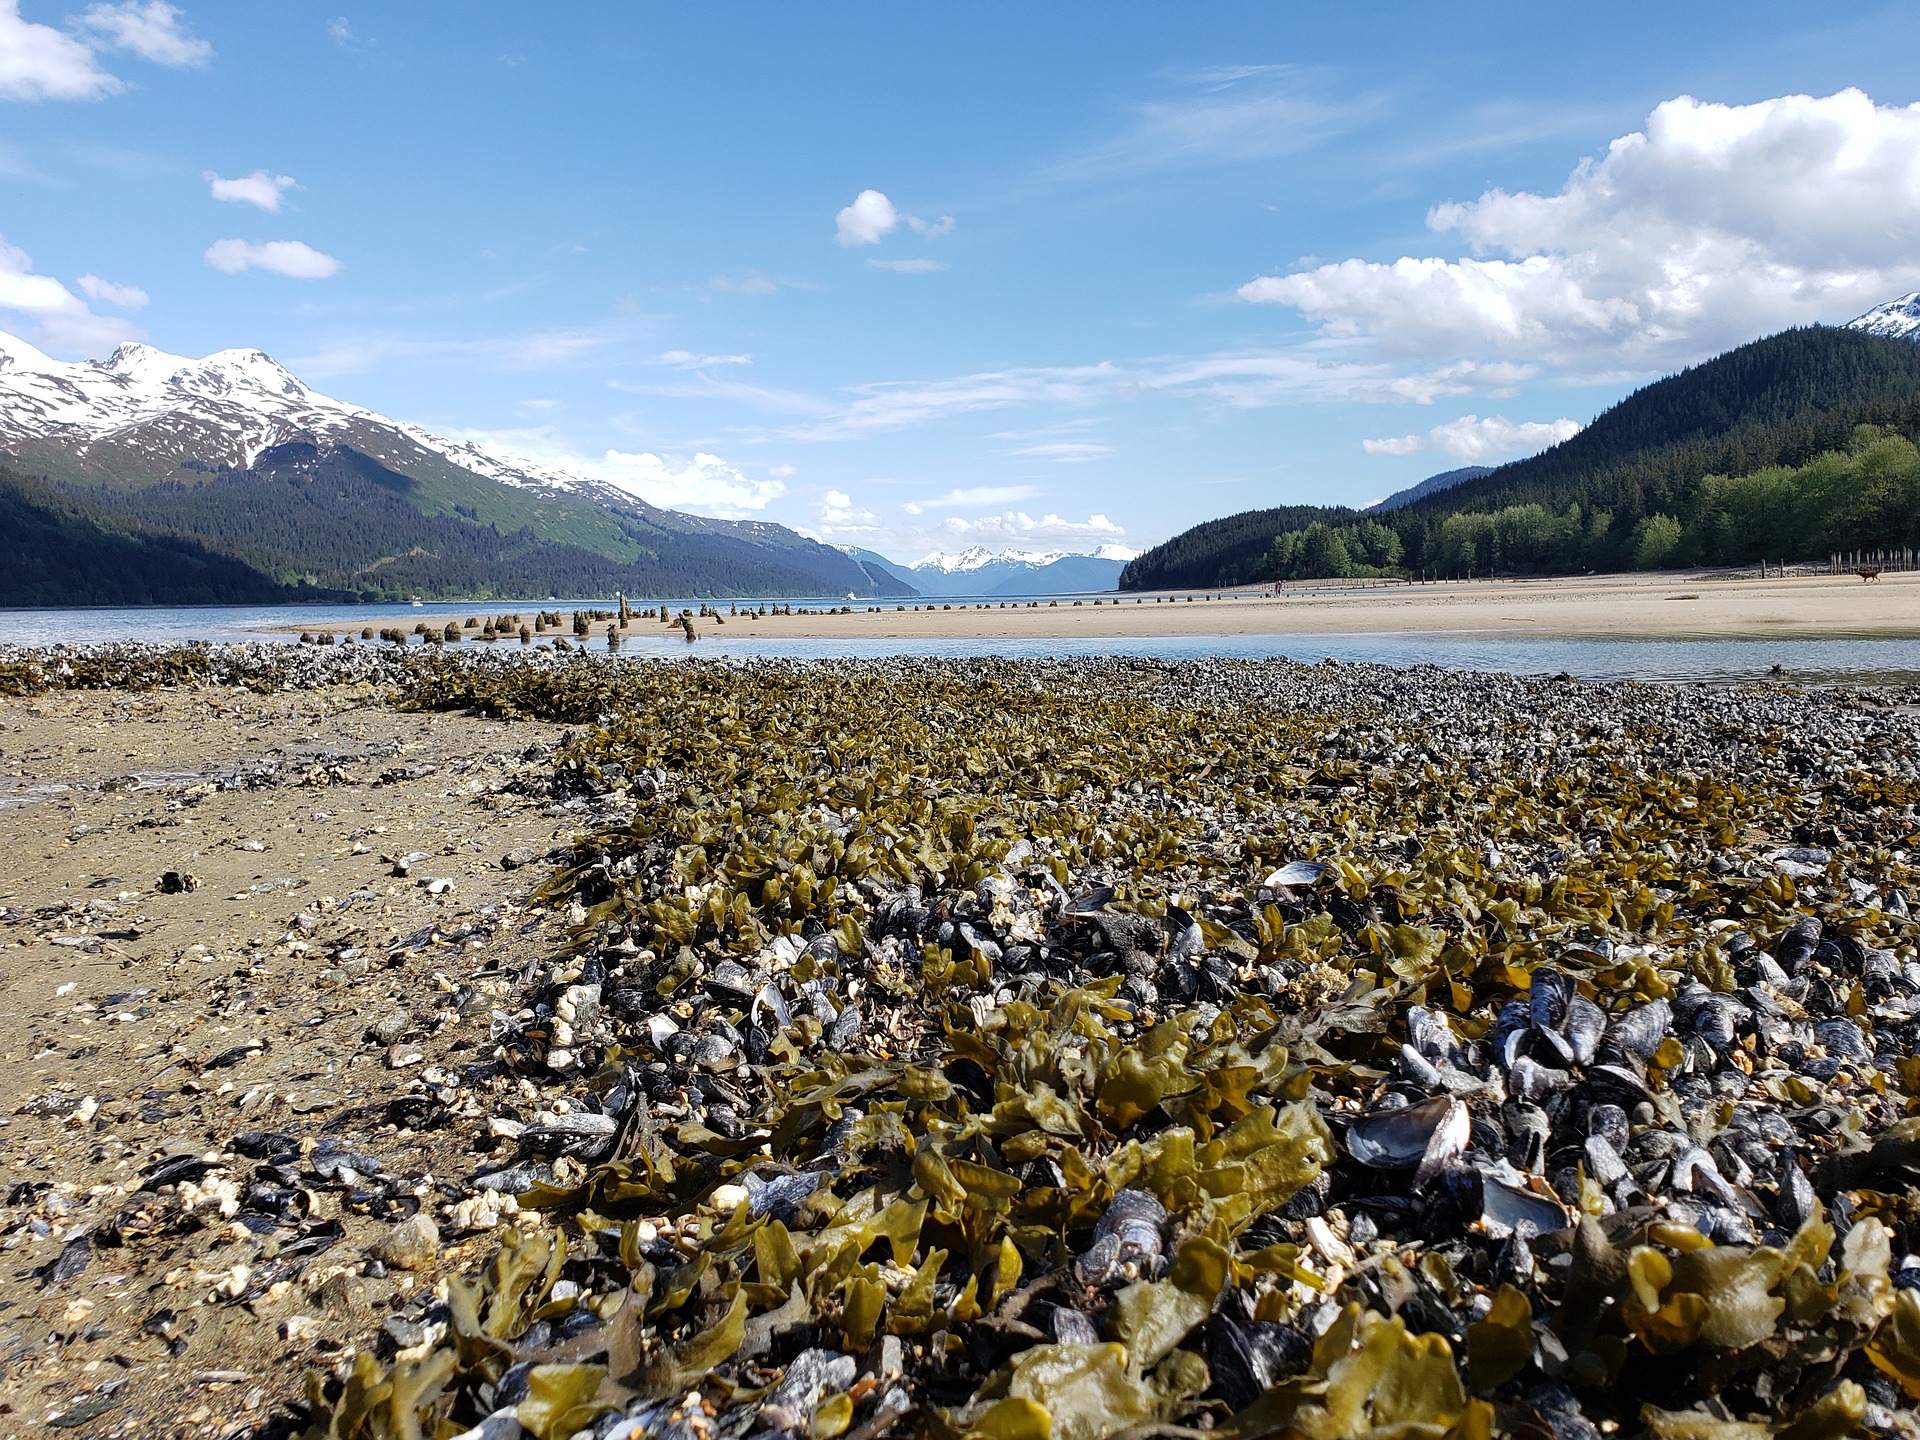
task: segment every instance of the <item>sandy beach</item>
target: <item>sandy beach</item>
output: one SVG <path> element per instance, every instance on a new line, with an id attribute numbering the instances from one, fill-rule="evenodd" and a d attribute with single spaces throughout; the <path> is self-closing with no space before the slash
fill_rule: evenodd
<path id="1" fill-rule="evenodd" d="M 928 601 L 847 601 L 847 613 L 831 613 L 826 605 L 765 617 L 731 616 L 722 631 L 711 618 L 696 621 L 702 635 L 837 639 L 1077 639 L 1284 634 L 1472 633 L 1615 638 L 1906 638 L 1920 636 L 1920 573 L 1890 573 L 1870 584 L 1851 574 L 1762 579 L 1721 574 L 1637 574 L 1441 583 L 1328 582 L 1290 587 L 1280 596 L 1253 589 L 990 602 Z M 663 630 L 659 620 L 635 619 L 624 633 L 631 639 Z M 474 601 L 474 614 L 482 617 L 526 602 Z M 269 634 L 315 628 L 312 621 L 266 627 Z M 554 605 L 563 612 L 602 600 Z M 592 634 L 598 642 L 606 626 L 596 621 Z M 716 606 L 724 617 L 733 601 Z"/>
<path id="2" fill-rule="evenodd" d="M 1344 588 L 1299 586 L 1278 597 L 1251 591 L 1181 593 L 1177 595 L 1001 603 L 900 609 L 853 602 L 850 614 L 803 613 L 728 623 L 756 634 L 834 638 L 1074 638 L 1107 636 L 1482 632 L 1572 636 L 1683 638 L 1906 637 L 1920 635 L 1920 572 L 1864 582 L 1854 575 L 1761 579 L 1657 574 Z"/>

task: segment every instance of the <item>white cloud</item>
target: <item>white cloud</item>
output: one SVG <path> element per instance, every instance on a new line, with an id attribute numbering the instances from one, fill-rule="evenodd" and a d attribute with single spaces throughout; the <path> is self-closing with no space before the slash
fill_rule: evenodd
<path id="1" fill-rule="evenodd" d="M 142 308 L 148 303 L 150 298 L 147 292 L 135 286 L 115 284 L 90 273 L 79 277 L 77 281 L 79 287 L 89 298 L 121 308 L 135 310 Z"/>
<path id="2" fill-rule="evenodd" d="M 905 502 L 901 507 L 907 514 L 917 516 L 930 509 L 962 508 L 997 505 L 1033 498 L 1040 493 L 1037 487 L 1029 485 L 958 487 L 930 500 Z"/>
<path id="3" fill-rule="evenodd" d="M 1073 367 L 1035 367 L 976 373 L 930 381 L 882 382 L 851 388 L 852 399 L 837 405 L 814 401 L 816 416 L 779 432 L 784 438 L 807 441 L 836 441 L 937 422 L 961 414 L 1030 405 L 1091 407 L 1104 401 L 1158 393 L 1194 395 L 1241 409 L 1319 401 L 1428 405 L 1443 397 L 1480 394 L 1502 399 L 1537 372 L 1537 367 L 1506 361 L 1462 361 L 1397 375 L 1392 365 L 1378 360 L 1341 360 L 1292 352 L 1180 357 Z"/>
<path id="4" fill-rule="evenodd" d="M 768 475 L 774 478 L 788 478 L 797 473 L 796 467 L 790 464 L 778 464 L 769 468 Z"/>
<path id="5" fill-rule="evenodd" d="M 1040 401 L 1087 405 L 1120 378 L 1120 372 L 1108 364 L 1088 367 L 1055 367 L 979 373 L 930 382 L 889 382 L 854 388 L 854 399 L 826 417 L 793 427 L 786 433 L 792 438 L 807 440 L 840 440 L 874 432 L 906 428 L 954 415 Z"/>
<path id="6" fill-rule="evenodd" d="M 633 453 L 608 450 L 598 462 L 585 462 L 583 470 L 659 506 L 731 518 L 756 512 L 786 493 L 785 484 L 775 479 L 756 480 L 748 477 L 714 454 L 696 453 L 690 461 L 677 462 L 649 452 Z"/>
<path id="7" fill-rule="evenodd" d="M 840 490 L 827 490 L 815 504 L 815 514 L 821 536 L 877 536 L 887 533 L 874 512 L 856 504 L 848 493 Z"/>
<path id="8" fill-rule="evenodd" d="M 0 0 L 0 99 L 23 101 L 95 99 L 124 89 L 123 83 L 97 65 L 91 47 L 84 41 L 52 27 L 27 21 L 19 15 L 19 0 Z"/>
<path id="9" fill-rule="evenodd" d="M 341 269 L 339 261 L 298 241 L 275 241 L 255 244 L 237 239 L 224 239 L 214 243 L 205 253 L 206 262 L 225 273 L 234 274 L 251 269 L 260 269 L 291 278 L 313 280 L 329 278 Z"/>
<path id="10" fill-rule="evenodd" d="M 665 351 L 655 357 L 658 363 L 682 369 L 699 369 L 717 366 L 734 365 L 749 365 L 753 362 L 751 354 L 705 354 L 692 352 L 682 349 Z"/>
<path id="11" fill-rule="evenodd" d="M 1420 452 L 1428 448 L 1431 443 L 1428 436 L 1416 433 L 1393 437 L 1362 439 L 1362 450 L 1368 455 L 1404 456 Z"/>
<path id="12" fill-rule="evenodd" d="M 877 244 L 904 223 L 922 237 L 936 238 L 952 233 L 956 223 L 953 216 L 945 214 L 932 221 L 898 211 L 888 196 L 878 190 L 864 189 L 851 203 L 836 213 L 836 240 L 843 248 Z M 883 262 L 871 261 L 883 268 L 916 271 L 945 268 L 934 261 Z"/>
<path id="13" fill-rule="evenodd" d="M 100 38 L 99 43 L 133 53 L 154 63 L 179 68 L 206 66 L 213 56 L 213 46 L 184 29 L 182 12 L 164 0 L 133 0 L 120 4 L 95 3 L 80 18 L 80 25 Z"/>
<path id="14" fill-rule="evenodd" d="M 365 370 L 387 362 L 469 355 L 505 371 L 536 371 L 568 366 L 595 356 L 610 346 L 625 343 L 631 334 L 624 326 L 608 324 L 521 334 L 467 339 L 422 338 L 384 334 L 340 337 L 313 352 L 287 359 L 287 366 L 306 378 L 326 378 Z"/>
<path id="15" fill-rule="evenodd" d="M 250 175 L 229 179 L 211 171 L 205 172 L 203 178 L 209 182 L 212 199 L 223 202 L 251 204 L 263 210 L 277 213 L 281 207 L 282 193 L 297 184 L 293 177 L 273 174 L 265 169 L 258 169 Z"/>
<path id="16" fill-rule="evenodd" d="M 1515 422 L 1500 416 L 1479 417 L 1472 414 L 1435 426 L 1425 433 L 1361 441 L 1364 452 L 1371 455 L 1403 456 L 1433 448 L 1469 461 L 1497 455 L 1531 454 L 1571 438 L 1583 428 L 1578 422 L 1564 417 L 1550 422 Z"/>
<path id="17" fill-rule="evenodd" d="M 93 354 L 126 340 L 139 339 L 144 333 L 123 319 L 95 314 L 56 278 L 35 273 L 29 255 L 0 239 L 0 310 L 32 319 L 35 325 L 34 341 L 47 349 L 71 353 Z"/>
<path id="18" fill-rule="evenodd" d="M 1026 543 L 1085 544 L 1117 541 L 1125 537 L 1126 531 L 1103 514 L 1092 514 L 1084 521 L 1072 521 L 1050 512 L 1037 519 L 1021 511 L 1008 511 L 998 514 L 975 518 L 952 516 L 941 521 L 940 532 L 952 543 L 989 546 Z"/>
<path id="19" fill-rule="evenodd" d="M 1087 441 L 1056 441 L 1038 443 L 1016 448 L 1010 454 L 1050 460 L 1056 463 L 1087 463 L 1107 457 L 1113 453 L 1112 447 L 1102 443 Z"/>
<path id="20" fill-rule="evenodd" d="M 718 292 L 750 295 L 772 294 L 780 287 L 775 281 L 761 272 L 754 270 L 737 280 L 725 275 L 715 275 L 709 282 L 710 288 Z"/>
<path id="21" fill-rule="evenodd" d="M 876 244 L 899 225 L 900 217 L 892 202 L 884 193 L 871 189 L 860 191 L 853 202 L 836 214 L 836 240 L 840 245 L 848 247 Z"/>
<path id="22" fill-rule="evenodd" d="M 924 273 L 942 271 L 948 268 L 944 262 L 929 258 L 910 258 L 893 260 L 869 259 L 867 263 L 871 266 L 901 273 Z"/>
<path id="23" fill-rule="evenodd" d="M 1191 166 L 1259 161 L 1307 150 L 1348 129 L 1378 108 L 1379 100 L 1369 96 L 1329 99 L 1320 93 L 1320 76 L 1287 65 L 1216 67 L 1188 75 L 1179 94 L 1138 106 L 1133 124 L 1119 134 L 1057 164 L 1047 172 L 1048 178 L 1073 181 Z"/>
<path id="24" fill-rule="evenodd" d="M 125 90 L 125 83 L 99 65 L 95 51 L 102 48 L 126 50 L 155 63 L 176 67 L 203 67 L 212 56 L 212 46 L 183 29 L 181 11 L 161 0 L 134 0 L 118 4 L 97 3 L 69 22 L 76 27 L 70 32 L 26 20 L 19 14 L 19 0 L 0 0 L 0 101 L 93 100 Z"/>
<path id="25" fill-rule="evenodd" d="M 328 35 L 339 45 L 346 45 L 355 39 L 347 18 L 343 16 L 331 20 L 326 27 Z"/>
<path id="26" fill-rule="evenodd" d="M 681 460 L 652 452 L 625 452 L 609 448 L 596 459 L 575 453 L 548 426 L 521 430 L 444 432 L 504 461 L 534 461 L 569 474 L 610 484 L 652 505 L 722 518 L 740 518 L 757 513 L 787 492 L 779 479 L 754 480 L 717 455 L 702 452 Z"/>
<path id="27" fill-rule="evenodd" d="M 1352 259 L 1251 281 L 1238 291 L 1243 300 L 1295 306 L 1331 339 L 1367 342 L 1390 356 L 1460 355 L 1542 361 L 1590 374 L 1670 367 L 1791 324 L 1841 320 L 1920 284 L 1920 107 L 1879 106 L 1857 89 L 1822 98 L 1795 95 L 1734 107 L 1681 97 L 1656 106 L 1644 130 L 1615 140 L 1601 159 L 1581 162 L 1555 195 L 1490 190 L 1473 202 L 1438 204 L 1427 217 L 1431 230 L 1459 235 L 1472 253 L 1458 258 L 1406 256 L 1388 264 Z"/>

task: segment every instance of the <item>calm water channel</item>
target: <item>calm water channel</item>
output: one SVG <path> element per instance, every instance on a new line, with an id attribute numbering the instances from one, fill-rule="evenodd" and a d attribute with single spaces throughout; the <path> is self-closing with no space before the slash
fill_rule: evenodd
<path id="1" fill-rule="evenodd" d="M 622 644 L 628 656 L 867 658 L 901 655 L 956 657 L 987 655 L 1021 658 L 1114 654 L 1170 659 L 1207 657 L 1319 659 L 1537 674 L 1569 673 L 1591 680 L 1728 681 L 1765 677 L 1775 664 L 1805 682 L 1920 680 L 1920 639 L 1656 639 L 1393 633 L 1355 634 L 1277 633 L 1249 636 L 1116 637 L 1085 639 L 815 639 L 740 634 L 704 624 L 697 645 L 689 647 L 676 630 L 642 628 Z M 538 605 L 522 601 L 480 605 L 470 602 L 403 605 L 42 610 L 0 610 L 0 644 L 36 645 L 133 639 L 160 641 L 294 639 L 273 629 L 289 625 L 347 633 L 372 628 L 507 611 L 529 616 Z M 560 609 L 611 606 L 612 602 L 557 602 Z M 774 602 L 824 608 L 833 601 L 799 599 Z M 699 600 L 668 602 L 675 608 L 698 608 Z"/>

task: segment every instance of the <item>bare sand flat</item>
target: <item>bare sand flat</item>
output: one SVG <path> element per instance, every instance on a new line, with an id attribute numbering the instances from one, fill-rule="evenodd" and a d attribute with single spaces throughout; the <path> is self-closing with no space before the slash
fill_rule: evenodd
<path id="1" fill-rule="evenodd" d="M 721 629 L 710 617 L 695 620 L 701 636 L 894 640 L 1088 639 L 1134 637 L 1467 633 L 1606 638 L 1920 638 L 1920 573 L 1889 573 L 1869 584 L 1855 575 L 1732 578 L 1722 572 L 1637 574 L 1419 584 L 1392 582 L 1323 582 L 1291 586 L 1280 596 L 1253 589 L 992 602 L 852 601 L 843 615 L 821 607 L 762 617 L 730 616 Z M 666 635 L 660 620 L 635 618 L 623 633 L 629 641 Z M 315 626 L 309 622 L 265 627 L 267 633 L 295 633 Z M 475 601 L 475 614 L 491 613 L 506 602 Z M 591 648 L 603 648 L 604 623 L 594 623 Z M 558 604 L 563 614 L 582 604 L 608 605 L 601 600 Z"/>
<path id="2" fill-rule="evenodd" d="M 1746 579 L 1664 574 L 1338 588 L 1332 585 L 1292 587 L 1282 596 L 1240 591 L 1135 597 L 1007 603 L 906 609 L 855 601 L 849 614 L 806 613 L 729 621 L 725 634 L 833 638 L 1069 638 L 1296 633 L 1431 633 L 1472 632 L 1601 637 L 1730 638 L 1912 637 L 1920 634 L 1920 574 L 1889 574 L 1870 584 L 1853 575 Z"/>

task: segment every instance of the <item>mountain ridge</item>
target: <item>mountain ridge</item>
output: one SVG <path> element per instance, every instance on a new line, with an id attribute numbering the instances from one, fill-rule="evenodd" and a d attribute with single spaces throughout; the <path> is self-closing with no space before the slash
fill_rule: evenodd
<path id="1" fill-rule="evenodd" d="M 155 486 L 194 487 L 221 475 L 236 504 L 268 503 L 270 478 L 249 487 L 230 478 L 252 473 L 263 455 L 288 442 L 343 447 L 410 481 L 406 501 L 423 514 L 533 537 L 570 553 L 545 552 L 563 574 L 613 573 L 634 594 L 870 594 L 892 591 L 840 551 L 770 522 L 721 520 L 658 507 L 609 483 L 536 460 L 501 455 L 318 393 L 260 350 L 228 349 L 194 360 L 141 344 L 120 345 L 106 360 L 58 361 L 12 335 L 0 333 L 0 451 L 17 471 L 85 500 L 101 513 L 155 508 L 135 498 Z M 444 593 L 453 582 L 427 567 L 416 575 L 423 593 Z M 307 574 L 302 555 L 283 555 L 284 579 Z M 578 563 L 573 550 L 600 555 L 609 565 Z M 390 576 L 375 576 L 377 593 L 390 594 Z M 543 598 L 553 587 L 536 585 L 524 598 Z M 211 539 L 203 511 L 199 539 Z"/>
<path id="2" fill-rule="evenodd" d="M 871 550 L 848 546 L 848 553 L 869 568 L 880 568 L 927 597 L 965 595 L 1026 596 L 1113 590 L 1128 558 L 1135 553 L 1123 546 L 1104 544 L 1091 553 L 1059 551 L 1025 552 L 991 552 L 979 546 L 951 555 L 936 550 L 911 566 L 897 563 Z"/>
<path id="3" fill-rule="evenodd" d="M 1307 506 L 1252 512 L 1195 525 L 1129 564 L 1122 589 L 1234 584 L 1322 576 L 1518 573 L 1656 568 L 1665 563 L 1744 564 L 1757 559 L 1822 558 L 1833 549 L 1912 544 L 1920 506 L 1876 498 L 1846 510 L 1848 485 L 1896 494 L 1892 479 L 1874 480 L 1874 465 L 1903 478 L 1920 431 L 1920 345 L 1849 327 L 1812 326 L 1762 337 L 1634 390 L 1565 442 L 1383 512 Z"/>

